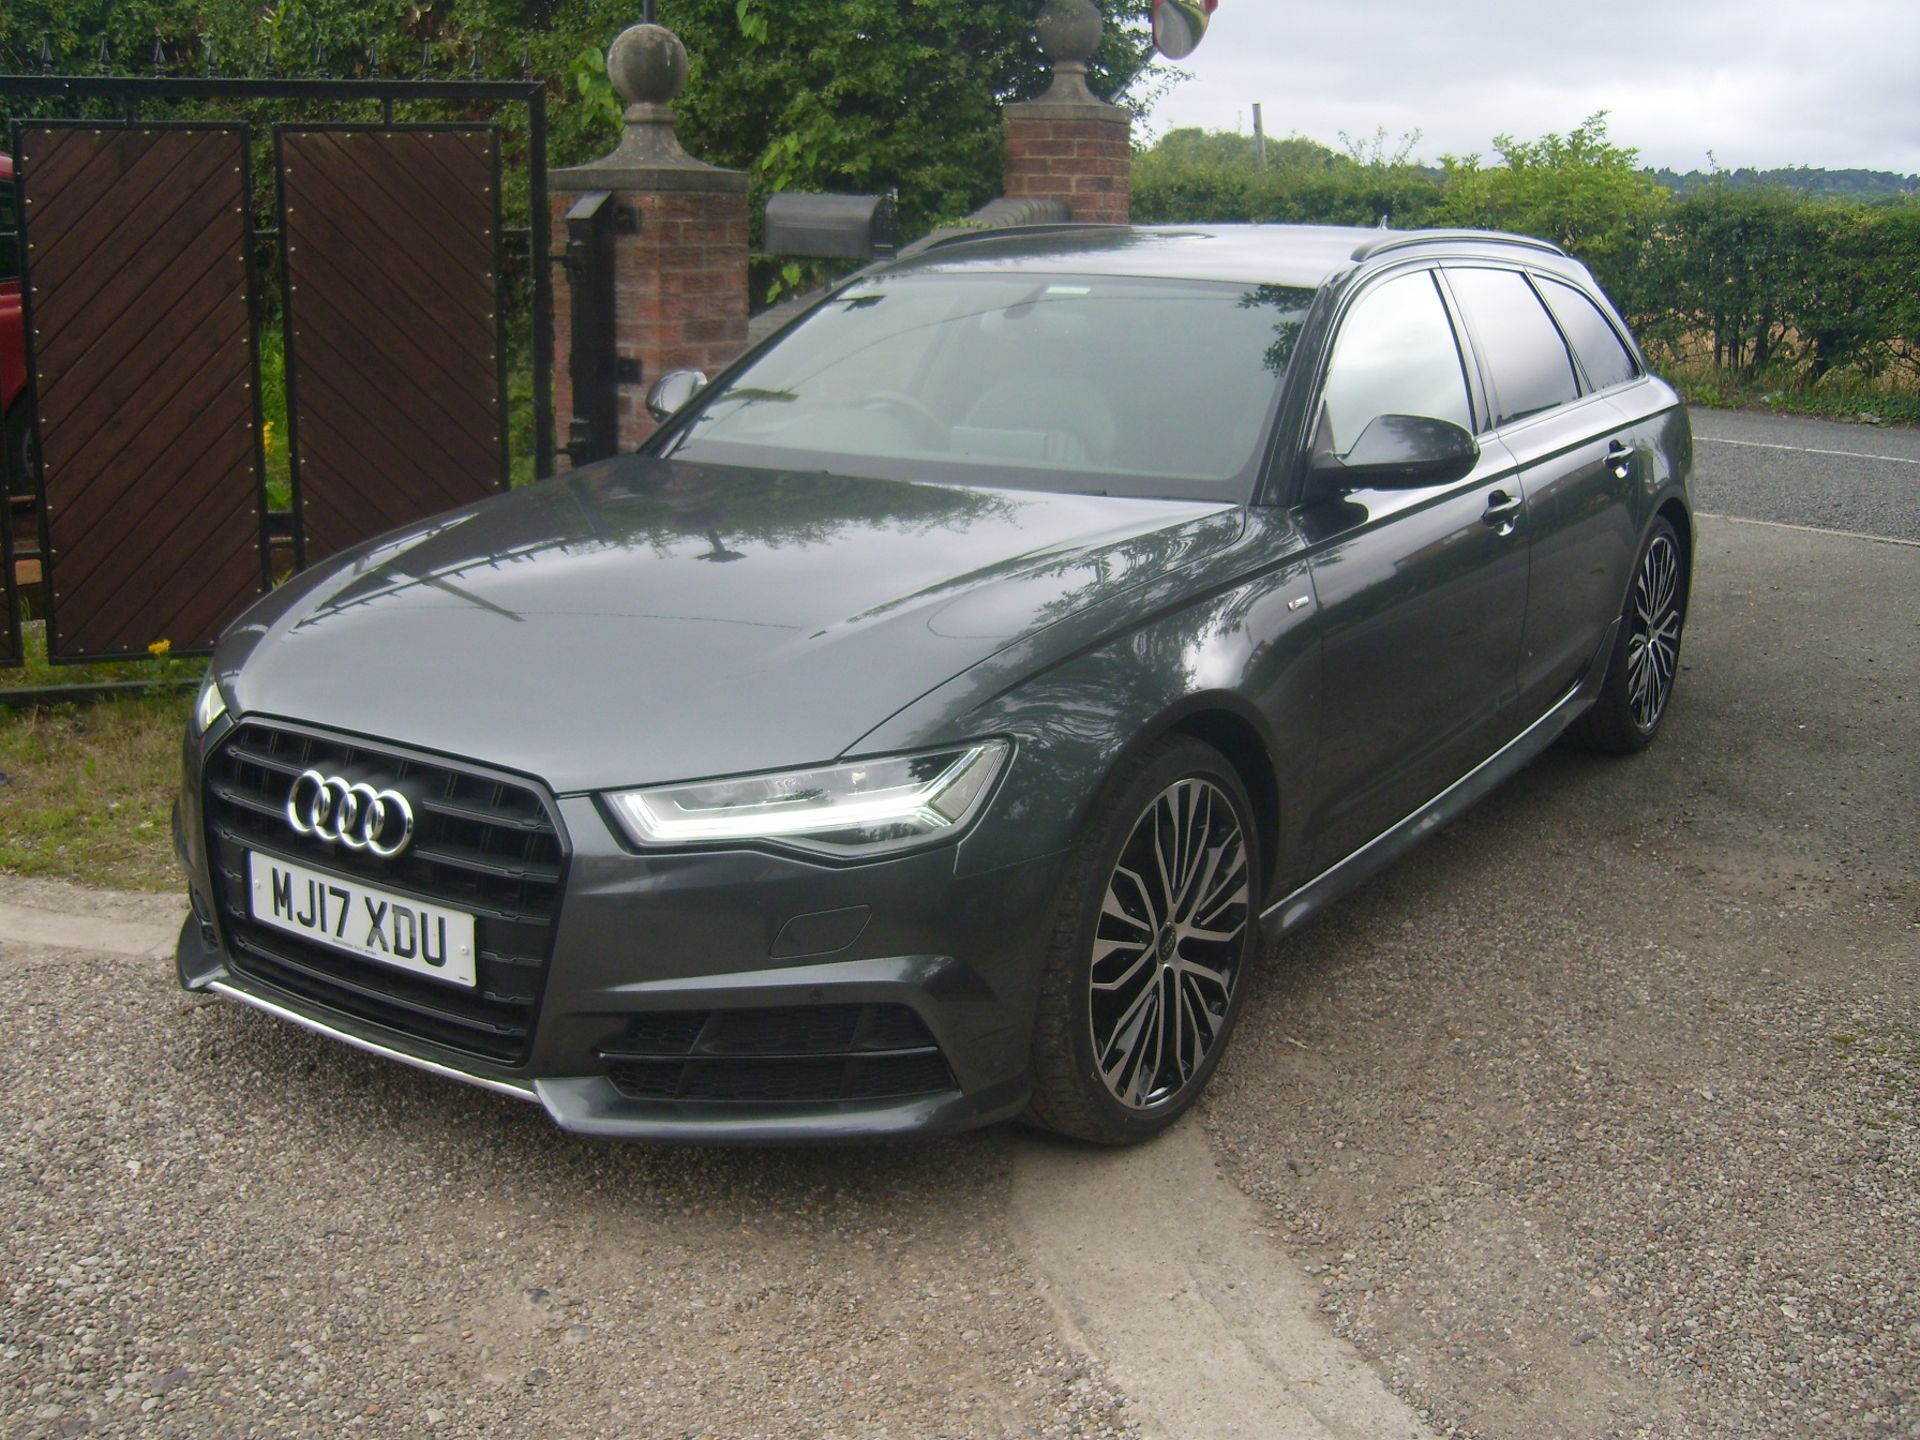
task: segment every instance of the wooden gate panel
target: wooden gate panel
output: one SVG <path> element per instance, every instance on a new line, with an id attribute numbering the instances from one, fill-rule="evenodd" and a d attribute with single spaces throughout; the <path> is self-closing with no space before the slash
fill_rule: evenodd
<path id="1" fill-rule="evenodd" d="M 242 126 L 159 125 L 110 128 L 79 121 L 20 127 L 16 144 L 23 201 L 29 355 L 37 398 L 46 533 L 49 654 L 62 661 L 140 655 L 162 639 L 177 653 L 206 650 L 227 621 L 264 589 L 262 460 L 257 435 L 257 377 L 250 299 L 247 132 Z"/>
<path id="2" fill-rule="evenodd" d="M 282 227 L 286 242 L 289 410 L 297 505 L 307 563 L 394 527 L 506 488 L 503 322 L 499 310 L 499 140 L 493 126 L 279 127 Z"/>
<path id="3" fill-rule="evenodd" d="M 16 590 L 16 557 L 11 534 L 11 512 L 13 508 L 8 496 L 0 495 L 0 605 L 5 606 L 0 612 L 0 668 L 18 665 L 22 659 L 19 597 Z M 0 472 L 6 468 L 0 464 Z"/>

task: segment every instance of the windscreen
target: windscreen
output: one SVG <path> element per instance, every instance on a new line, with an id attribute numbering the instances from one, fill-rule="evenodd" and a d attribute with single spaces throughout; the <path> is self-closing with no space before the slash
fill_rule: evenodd
<path id="1" fill-rule="evenodd" d="M 665 442 L 664 452 L 681 458 L 739 465 L 820 470 L 861 476 L 1194 499 L 1241 500 L 1249 493 L 1277 390 L 1313 292 L 1308 289 L 1125 277 L 991 274 L 899 274 L 861 280 L 825 303 L 727 384 L 703 392 Z"/>

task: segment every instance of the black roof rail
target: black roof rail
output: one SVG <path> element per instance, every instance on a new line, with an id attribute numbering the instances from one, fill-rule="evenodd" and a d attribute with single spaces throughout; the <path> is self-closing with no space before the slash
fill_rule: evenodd
<path id="1" fill-rule="evenodd" d="M 1535 238 L 1505 232 L 1465 229 L 1431 229 L 1427 230 L 1385 232 L 1378 238 L 1362 242 L 1352 253 L 1351 260 L 1361 262 L 1386 252 L 1436 242 L 1456 242 L 1471 241 L 1532 249 L 1563 257 L 1568 253 L 1558 245 Z"/>
<path id="2" fill-rule="evenodd" d="M 981 240 L 1014 237 L 1026 237 L 1053 234 L 1110 231 L 1127 228 L 1122 225 L 1092 222 L 1048 222 L 959 229 L 953 232 L 933 236 L 912 247 L 915 253 L 923 253 L 934 249 Z"/>

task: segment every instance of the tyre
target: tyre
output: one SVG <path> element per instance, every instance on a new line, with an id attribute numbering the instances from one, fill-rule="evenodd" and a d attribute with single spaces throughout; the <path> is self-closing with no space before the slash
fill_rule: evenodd
<path id="1" fill-rule="evenodd" d="M 1195 739 L 1167 737 L 1119 769 L 1098 801 L 1070 866 L 1042 983 L 1033 1042 L 1030 1122 L 1063 1135 L 1110 1146 L 1138 1142 L 1161 1132 L 1191 1105 L 1217 1066 L 1241 1006 L 1245 979 L 1258 943 L 1261 890 L 1257 832 L 1244 785 L 1222 754 Z"/>
<path id="2" fill-rule="evenodd" d="M 1568 739 L 1586 748 L 1615 753 L 1630 753 L 1644 748 L 1657 736 L 1668 707 L 1676 677 L 1688 597 L 1688 580 L 1675 527 L 1663 518 L 1656 520 L 1638 558 L 1602 689 L 1596 703 L 1569 728 Z"/>

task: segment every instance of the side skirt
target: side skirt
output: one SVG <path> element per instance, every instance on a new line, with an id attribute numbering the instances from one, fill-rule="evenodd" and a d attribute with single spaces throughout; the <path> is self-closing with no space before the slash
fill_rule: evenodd
<path id="1" fill-rule="evenodd" d="M 1261 913 L 1263 931 L 1270 941 L 1291 932 L 1321 908 L 1378 872 L 1503 783 L 1550 746 L 1568 725 L 1593 703 L 1604 680 L 1605 664 L 1590 666 L 1588 674 L 1535 722 L 1430 801 Z M 1609 628 L 1600 656 L 1609 656 L 1619 621 Z"/>

